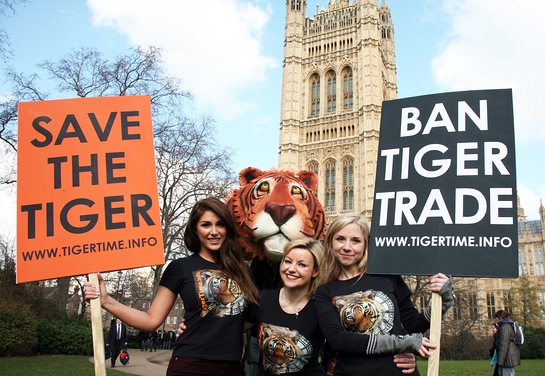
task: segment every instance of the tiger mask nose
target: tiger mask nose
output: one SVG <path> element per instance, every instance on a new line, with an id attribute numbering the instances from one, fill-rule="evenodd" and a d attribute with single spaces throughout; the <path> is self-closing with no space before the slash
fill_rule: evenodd
<path id="1" fill-rule="evenodd" d="M 268 202 L 265 206 L 265 210 L 271 217 L 277 226 L 279 227 L 286 223 L 296 212 L 296 207 L 293 205 L 280 205 Z"/>

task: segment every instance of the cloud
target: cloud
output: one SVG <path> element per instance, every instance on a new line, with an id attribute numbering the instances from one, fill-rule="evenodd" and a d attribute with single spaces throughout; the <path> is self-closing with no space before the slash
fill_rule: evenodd
<path id="1" fill-rule="evenodd" d="M 524 185 L 519 182 L 517 184 L 517 193 L 520 200 L 520 206 L 525 209 L 525 215 L 528 220 L 534 220 L 539 219 L 539 210 L 541 203 L 540 197 L 537 196 L 532 190 L 528 188 Z M 540 192 L 542 196 L 545 195 L 545 187 L 542 187 Z"/>
<path id="2" fill-rule="evenodd" d="M 448 32 L 443 42 L 443 47 L 432 61 L 432 68 L 437 84 L 446 91 L 506 88 L 513 88 L 514 110 L 517 141 L 528 142 L 538 142 L 545 139 L 545 128 L 541 122 L 544 117 L 543 92 L 545 85 L 545 76 L 542 71 L 545 61 L 545 49 L 541 48 L 545 34 L 545 24 L 542 20 L 545 9 L 545 3 L 541 0 L 526 0 L 522 8 L 514 6 L 511 0 L 462 0 L 454 1 L 444 0 L 443 6 L 450 24 L 447 28 Z"/>
<path id="3" fill-rule="evenodd" d="M 271 15 L 271 7 L 265 1 L 233 0 L 181 1 L 163 0 L 146 1 L 142 0 L 88 0 L 87 3 L 93 14 L 93 24 L 98 27 L 110 27 L 127 36 L 131 44 L 145 46 L 153 45 L 164 49 L 163 57 L 169 74 L 181 78 L 183 82 L 183 87 L 193 94 L 197 107 L 219 113 L 226 118 L 232 118 L 251 109 L 254 105 L 253 98 L 244 96 L 245 89 L 255 87 L 265 80 L 268 70 L 276 66 L 277 62 L 272 58 L 263 54 L 262 35 Z"/>

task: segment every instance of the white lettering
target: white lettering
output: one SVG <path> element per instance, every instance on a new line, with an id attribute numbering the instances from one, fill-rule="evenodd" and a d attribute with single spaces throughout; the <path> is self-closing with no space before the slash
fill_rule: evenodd
<path id="1" fill-rule="evenodd" d="M 449 159 L 445 159 L 433 160 L 432 166 L 440 168 L 434 171 L 430 171 L 425 169 L 422 164 L 422 159 L 428 152 L 433 151 L 438 151 L 444 154 L 449 150 L 446 146 L 439 144 L 431 144 L 426 146 L 425 146 L 416 153 L 414 163 L 415 170 L 423 177 L 432 178 L 438 177 L 442 175 L 447 172 L 451 164 Z"/>
<path id="2" fill-rule="evenodd" d="M 486 214 L 487 204 L 485 196 L 479 191 L 475 189 L 469 188 L 460 188 L 456 190 L 456 203 L 461 205 L 457 205 L 455 211 L 455 222 L 458 224 L 473 224 L 477 223 L 483 219 Z M 465 205 L 465 196 L 471 196 L 477 200 L 477 209 L 474 215 L 470 216 L 464 216 L 464 208 L 467 207 L 472 207 L 474 206 Z"/>

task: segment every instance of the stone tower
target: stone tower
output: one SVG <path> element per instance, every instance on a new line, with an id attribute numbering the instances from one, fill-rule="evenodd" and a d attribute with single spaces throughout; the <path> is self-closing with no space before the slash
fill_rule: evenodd
<path id="1" fill-rule="evenodd" d="M 282 87 L 279 162 L 279 169 L 306 169 L 315 171 L 319 178 L 318 196 L 330 216 L 345 212 L 365 212 L 370 218 L 372 211 L 382 101 L 397 98 L 396 66 L 394 44 L 394 31 L 390 12 L 384 0 L 378 6 L 378 0 L 329 0 L 328 9 L 322 9 L 312 18 L 306 17 L 307 0 L 286 0 L 286 17 Z"/>

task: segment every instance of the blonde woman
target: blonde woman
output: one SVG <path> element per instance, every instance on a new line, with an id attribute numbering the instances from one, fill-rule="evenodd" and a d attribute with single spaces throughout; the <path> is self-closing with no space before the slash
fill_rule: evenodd
<path id="1" fill-rule="evenodd" d="M 260 355 L 258 375 L 325 375 L 318 360 L 324 340 L 317 323 L 314 295 L 317 285 L 316 283 L 323 254 L 323 248 L 320 241 L 310 238 L 300 238 L 288 242 L 284 248 L 284 253 L 279 269 L 283 286 L 278 289 L 260 291 L 260 306 L 254 309 L 250 308 L 247 320 L 256 324 L 258 344 Z"/>
<path id="2" fill-rule="evenodd" d="M 410 369 L 402 369 L 392 361 L 394 354 L 409 353 L 417 353 L 423 356 L 429 355 L 428 348 L 436 348 L 423 334 L 430 326 L 430 309 L 419 313 L 410 300 L 411 292 L 401 277 L 397 275 L 370 275 L 366 273 L 367 261 L 367 248 L 370 228 L 365 216 L 358 214 L 345 214 L 338 217 L 330 224 L 324 242 L 324 255 L 319 282 L 320 286 L 316 293 L 316 305 L 319 325 L 336 357 L 333 375 L 337 376 L 342 375 L 400 375 L 411 373 Z M 452 280 L 440 272 L 430 278 L 430 291 L 439 292 L 443 298 L 443 314 L 453 303 Z M 417 369 L 413 374 L 418 375 Z"/>

